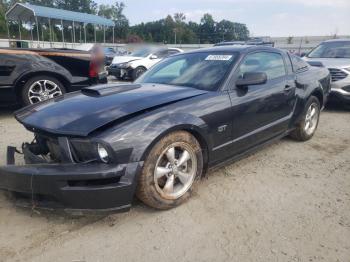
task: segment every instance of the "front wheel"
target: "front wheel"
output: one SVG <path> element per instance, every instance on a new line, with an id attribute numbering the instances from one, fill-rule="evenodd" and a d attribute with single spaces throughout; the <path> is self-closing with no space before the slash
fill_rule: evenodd
<path id="1" fill-rule="evenodd" d="M 140 67 L 135 68 L 132 73 L 132 77 L 134 81 L 135 80 L 141 76 L 141 75 L 147 71 L 147 69 L 143 67 L 140 66 Z"/>
<path id="2" fill-rule="evenodd" d="M 161 139 L 151 150 L 147 157 L 141 174 L 138 180 L 137 196 L 141 201 L 150 206 L 157 209 L 169 209 L 177 206 L 181 204 L 189 198 L 194 187 L 198 181 L 202 174 L 203 166 L 203 160 L 201 148 L 197 140 L 189 133 L 183 131 L 179 131 L 170 134 Z"/>
<path id="3" fill-rule="evenodd" d="M 317 97 L 313 96 L 311 96 L 308 101 L 302 116 L 302 119 L 298 124 L 295 130 L 290 134 L 292 138 L 293 138 L 299 141 L 306 141 L 312 138 L 317 128 L 319 122 L 320 112 L 320 103 Z"/>

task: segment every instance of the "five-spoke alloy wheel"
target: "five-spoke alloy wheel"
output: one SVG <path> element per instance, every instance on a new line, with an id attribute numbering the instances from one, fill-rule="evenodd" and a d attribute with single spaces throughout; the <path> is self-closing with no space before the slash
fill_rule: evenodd
<path id="1" fill-rule="evenodd" d="M 143 169 L 138 181 L 137 195 L 139 199 L 148 205 L 158 209 L 168 209 L 179 205 L 189 198 L 194 187 L 202 174 L 203 162 L 202 150 L 198 142 L 190 133 L 183 131 L 177 131 L 164 137 L 152 148 L 145 161 Z"/>
<path id="2" fill-rule="evenodd" d="M 319 122 L 320 112 L 321 108 L 319 99 L 315 96 L 311 96 L 307 102 L 305 108 L 305 110 L 300 121 L 297 125 L 295 129 L 290 133 L 291 137 L 297 140 L 302 141 L 306 141 L 312 138 L 313 134 L 314 135 L 317 128 Z"/>
<path id="3" fill-rule="evenodd" d="M 167 199 L 176 199 L 180 197 L 189 190 L 192 184 L 196 175 L 197 167 L 197 158 L 193 148 L 186 144 L 182 143 L 175 142 L 166 148 L 159 157 L 156 166 L 154 173 L 154 180 L 156 189 L 160 195 Z"/>
<path id="4" fill-rule="evenodd" d="M 309 107 L 306 114 L 304 125 L 304 129 L 306 134 L 308 135 L 312 135 L 315 131 L 318 123 L 319 117 L 319 105 L 315 102 L 313 102 Z"/>

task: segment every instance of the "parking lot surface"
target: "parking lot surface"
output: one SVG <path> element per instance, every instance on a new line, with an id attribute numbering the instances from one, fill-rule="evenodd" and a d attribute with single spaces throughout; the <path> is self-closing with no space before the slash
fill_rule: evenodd
<path id="1" fill-rule="evenodd" d="M 97 216 L 74 217 L 58 212 L 39 212 L 17 207 L 0 191 L 0 261 L 181 261 L 345 261 L 349 261 L 350 253 L 350 112 L 339 109 L 332 109 L 322 112 L 319 128 L 312 140 L 305 143 L 296 142 L 286 138 L 242 160 L 210 173 L 202 182 L 195 194 L 188 202 L 178 208 L 167 211 L 156 211 L 136 201 L 131 211 L 127 213 Z M 32 135 L 13 119 L 11 110 L 0 110 L 0 164 L 5 164 L 5 149 L 7 145 L 19 146 L 24 141 L 32 140 Z"/>

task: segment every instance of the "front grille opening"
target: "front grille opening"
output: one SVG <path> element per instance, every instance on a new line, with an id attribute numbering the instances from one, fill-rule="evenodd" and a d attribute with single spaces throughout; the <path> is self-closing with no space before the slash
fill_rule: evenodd
<path id="1" fill-rule="evenodd" d="M 120 182 L 120 177 L 113 177 L 111 178 L 98 179 L 88 180 L 73 180 L 67 181 L 68 185 L 71 187 L 86 187 L 103 186 L 112 185 L 116 184 Z"/>

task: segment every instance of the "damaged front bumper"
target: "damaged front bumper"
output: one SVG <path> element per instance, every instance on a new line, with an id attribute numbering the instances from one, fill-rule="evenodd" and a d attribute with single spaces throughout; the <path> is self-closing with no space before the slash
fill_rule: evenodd
<path id="1" fill-rule="evenodd" d="M 142 168 L 143 162 L 133 162 L 135 163 L 121 164 L 85 163 L 38 163 L 19 166 L 15 165 L 9 165 L 0 167 L 0 189 L 12 192 L 22 200 L 25 199 L 32 207 L 58 209 L 63 209 L 67 211 L 79 211 L 83 212 L 94 211 L 126 211 L 130 209 L 136 187 L 135 178 Z M 28 150 L 23 150 L 24 157 L 27 161 L 35 161 L 35 155 Z M 12 161 L 12 151 L 10 147 L 8 155 L 8 162 Z"/>

